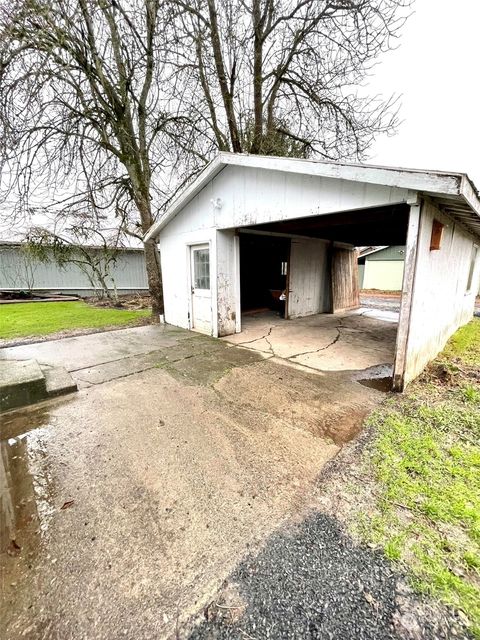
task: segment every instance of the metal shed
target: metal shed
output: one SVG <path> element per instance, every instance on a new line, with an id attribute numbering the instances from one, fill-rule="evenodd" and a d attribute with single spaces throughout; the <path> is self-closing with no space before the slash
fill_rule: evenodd
<path id="1" fill-rule="evenodd" d="M 242 315 L 250 306 L 260 305 L 267 295 L 279 304 L 285 298 L 283 314 L 286 319 L 326 313 L 340 313 L 359 306 L 356 246 L 405 245 L 405 261 L 401 303 L 393 367 L 393 388 L 401 391 L 442 348 L 454 331 L 471 319 L 480 275 L 480 197 L 466 174 L 295 159 L 220 153 L 185 191 L 180 194 L 160 220 L 149 231 L 145 239 L 158 236 L 164 282 L 165 320 L 172 324 L 219 337 L 242 331 Z"/>
<path id="2" fill-rule="evenodd" d="M 94 295 L 97 291 L 93 286 L 86 272 L 73 263 L 60 267 L 53 260 L 46 263 L 39 262 L 25 253 L 23 244 L 19 242 L 0 242 L 0 291 L 53 291 L 65 294 L 72 294 L 84 297 Z M 112 291 L 115 285 L 118 294 L 125 294 L 148 291 L 148 286 L 144 253 L 143 249 L 131 248 L 123 248 L 118 251 L 116 262 L 110 269 L 110 276 L 107 281 Z M 91 252 L 99 251 L 102 256 L 101 250 L 91 246 Z"/>

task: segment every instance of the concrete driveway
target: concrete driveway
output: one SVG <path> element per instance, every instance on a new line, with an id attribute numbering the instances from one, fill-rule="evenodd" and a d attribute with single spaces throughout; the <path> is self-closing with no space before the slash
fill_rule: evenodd
<path id="1" fill-rule="evenodd" d="M 322 372 L 333 371 L 363 370 L 382 365 L 392 365 L 394 358 L 394 351 L 398 322 L 398 313 L 365 308 L 341 314 L 321 314 L 287 321 L 271 311 L 242 316 L 242 329 L 241 333 L 225 337 L 224 341 L 257 351 L 268 357 L 280 358 L 284 364 L 298 365 Z"/>
<path id="2" fill-rule="evenodd" d="M 359 431 L 363 418 L 383 395 L 354 381 L 355 371 L 316 372 L 283 365 L 282 359 L 168 327 L 141 327 L 2 350 L 1 358 L 37 358 L 65 366 L 83 387 L 73 396 L 2 416 L 1 452 L 3 540 L 2 618 L 7 638 L 94 639 L 184 637 L 194 620 L 247 551 L 258 547 L 274 531 L 305 508 L 324 464 Z"/>

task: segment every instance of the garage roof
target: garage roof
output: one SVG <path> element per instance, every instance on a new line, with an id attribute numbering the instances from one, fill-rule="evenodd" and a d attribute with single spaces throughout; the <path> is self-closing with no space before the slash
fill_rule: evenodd
<path id="1" fill-rule="evenodd" d="M 391 167 L 361 164 L 254 155 L 220 152 L 205 168 L 190 185 L 181 192 L 159 220 L 149 230 L 145 236 L 145 241 L 155 237 L 168 222 L 193 198 L 202 190 L 204 186 L 224 168 L 229 165 L 308 175 L 408 189 L 432 197 L 440 209 L 461 223 L 480 238 L 480 196 L 473 183 L 466 174 L 461 173 Z"/>

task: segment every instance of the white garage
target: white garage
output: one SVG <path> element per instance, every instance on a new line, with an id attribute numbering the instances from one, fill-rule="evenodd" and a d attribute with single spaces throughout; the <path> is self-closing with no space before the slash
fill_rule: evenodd
<path id="1" fill-rule="evenodd" d="M 401 391 L 443 347 L 450 334 L 472 318 L 480 271 L 480 199 L 467 175 L 293 159 L 220 153 L 179 197 L 145 236 L 158 238 L 163 276 L 166 323 L 220 337 L 242 332 L 242 315 L 264 308 L 271 308 L 288 320 L 322 313 L 341 313 L 359 306 L 356 246 L 405 245 L 405 264 L 393 375 L 393 387 Z"/>

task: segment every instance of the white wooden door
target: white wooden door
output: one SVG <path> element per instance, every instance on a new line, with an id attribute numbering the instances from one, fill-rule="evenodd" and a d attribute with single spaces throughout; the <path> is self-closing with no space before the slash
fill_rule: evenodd
<path id="1" fill-rule="evenodd" d="M 301 317 L 321 313 L 328 310 L 328 284 L 326 244 L 316 239 L 292 239 L 290 253 L 288 283 L 287 311 L 286 318 L 292 318 Z"/>
<path id="2" fill-rule="evenodd" d="M 197 331 L 208 334 L 212 334 L 212 303 L 210 273 L 210 250 L 208 244 L 191 246 L 190 251 L 191 273 L 192 313 L 192 328 Z"/>

